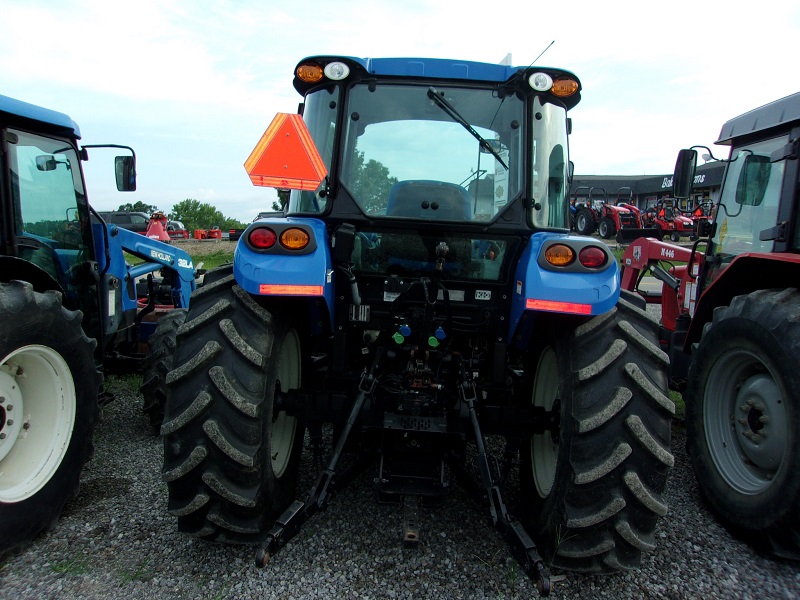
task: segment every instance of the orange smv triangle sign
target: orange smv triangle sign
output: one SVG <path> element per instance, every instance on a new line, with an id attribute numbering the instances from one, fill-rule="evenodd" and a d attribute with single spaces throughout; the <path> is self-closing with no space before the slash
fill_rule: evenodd
<path id="1" fill-rule="evenodd" d="M 296 114 L 278 113 L 273 120 L 244 164 L 251 180 L 254 185 L 283 189 L 316 190 L 327 174 L 327 170 L 305 124 L 300 116 Z"/>

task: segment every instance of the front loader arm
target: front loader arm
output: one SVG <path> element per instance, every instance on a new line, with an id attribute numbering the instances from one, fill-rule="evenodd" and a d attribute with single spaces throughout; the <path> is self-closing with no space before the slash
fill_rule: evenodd
<path id="1" fill-rule="evenodd" d="M 176 308 L 188 308 L 190 295 L 195 288 L 195 269 L 190 255 L 180 248 L 113 225 L 108 225 L 104 228 L 102 224 L 95 224 L 95 244 L 104 246 L 96 253 L 101 263 L 101 271 L 110 273 L 120 278 L 132 281 L 165 268 L 173 272 L 173 294 Z M 127 264 L 124 257 L 124 252 L 137 257 L 145 262 L 132 266 Z M 102 264 L 107 256 L 109 263 Z M 107 231 L 107 239 L 104 233 L 103 228 Z M 106 246 L 110 252 L 106 254 Z"/>

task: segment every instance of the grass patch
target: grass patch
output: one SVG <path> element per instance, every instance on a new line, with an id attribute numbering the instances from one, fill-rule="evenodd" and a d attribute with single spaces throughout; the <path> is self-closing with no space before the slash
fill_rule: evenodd
<path id="1" fill-rule="evenodd" d="M 52 570 L 60 575 L 78 576 L 86 574 L 90 572 L 90 567 L 85 561 L 76 557 L 70 560 L 60 561 L 52 564 Z"/>
<path id="2" fill-rule="evenodd" d="M 671 389 L 669 392 L 670 399 L 674 402 L 675 406 L 675 418 L 682 421 L 685 420 L 685 403 L 683 399 L 682 394 Z"/>
<path id="3" fill-rule="evenodd" d="M 150 559 L 146 559 L 138 564 L 132 571 L 124 570 L 118 572 L 120 580 L 124 584 L 136 581 L 143 582 L 151 581 L 149 580 L 154 576 L 152 570 L 148 568 L 150 563 Z"/>
<path id="4" fill-rule="evenodd" d="M 142 384 L 142 377 L 140 373 L 122 374 L 118 374 L 110 374 L 105 377 L 104 386 L 107 391 L 115 395 L 135 395 L 139 393 L 139 389 Z"/>
<path id="5" fill-rule="evenodd" d="M 233 263 L 234 250 L 220 249 L 207 254 L 199 256 L 192 255 L 193 262 L 196 266 L 202 263 L 202 268 L 208 270 L 215 268 L 227 263 Z"/>

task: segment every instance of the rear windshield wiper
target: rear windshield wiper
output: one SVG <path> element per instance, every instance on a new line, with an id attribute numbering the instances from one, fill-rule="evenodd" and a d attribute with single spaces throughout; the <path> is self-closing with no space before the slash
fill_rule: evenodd
<path id="1" fill-rule="evenodd" d="M 510 169 L 501 156 L 493 146 L 465 120 L 451 104 L 433 87 L 429 87 L 427 94 L 430 99 L 455 121 L 464 127 L 479 143 L 482 149 L 491 154 L 501 163 L 506 170 Z"/>

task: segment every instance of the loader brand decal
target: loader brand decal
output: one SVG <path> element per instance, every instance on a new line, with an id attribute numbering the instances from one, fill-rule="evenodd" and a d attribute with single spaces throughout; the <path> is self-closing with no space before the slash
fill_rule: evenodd
<path id="1" fill-rule="evenodd" d="M 191 260 L 187 261 L 187 260 L 183 258 L 179 258 L 178 261 L 178 266 L 182 268 L 193 268 L 193 263 Z"/>
<path id="2" fill-rule="evenodd" d="M 173 257 L 169 254 L 157 251 L 158 250 L 150 250 L 150 257 L 163 262 L 169 263 L 173 263 Z"/>
<path id="3" fill-rule="evenodd" d="M 642 247 L 638 245 L 633 247 L 633 257 L 637 262 L 641 260 L 642 252 Z"/>
<path id="4" fill-rule="evenodd" d="M 671 249 L 662 247 L 661 250 L 661 257 L 663 258 L 674 259 L 675 257 L 675 253 L 674 249 Z"/>

